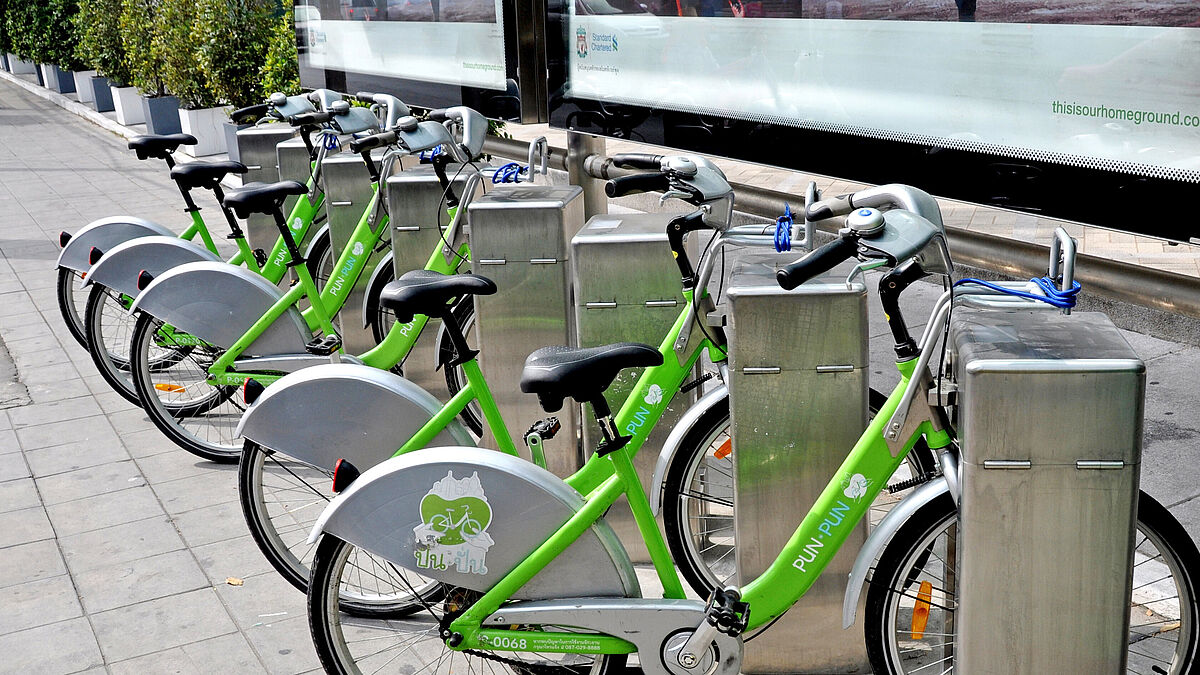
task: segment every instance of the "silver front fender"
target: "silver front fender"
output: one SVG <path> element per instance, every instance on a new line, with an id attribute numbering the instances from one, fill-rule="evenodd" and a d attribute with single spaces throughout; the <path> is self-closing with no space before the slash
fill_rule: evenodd
<path id="1" fill-rule="evenodd" d="M 116 216 L 93 221 L 75 233 L 61 251 L 56 266 L 86 273 L 90 269 L 89 255 L 93 246 L 105 252 L 119 244 L 134 238 L 156 235 L 174 237 L 178 235 L 160 224 L 141 218 L 126 216 Z"/>
<path id="2" fill-rule="evenodd" d="M 653 475 L 648 487 L 652 511 L 656 517 L 660 515 L 664 497 L 664 481 L 666 473 L 673 459 L 680 449 L 683 441 L 689 431 L 699 420 L 702 415 L 715 405 L 728 397 L 727 385 L 722 384 L 706 394 L 687 410 L 665 440 L 656 464 Z"/>
<path id="3" fill-rule="evenodd" d="M 339 458 L 345 458 L 362 472 L 389 458 L 441 409 L 442 404 L 433 396 L 412 382 L 391 372 L 356 364 L 326 364 L 290 373 L 269 386 L 243 415 L 237 430 L 238 435 L 312 466 L 332 472 Z M 431 442 L 431 446 L 472 446 L 476 443 L 457 417 Z"/>
<path id="4" fill-rule="evenodd" d="M 137 281 L 141 271 L 145 271 L 156 278 L 166 271 L 182 264 L 199 261 L 219 262 L 217 256 L 203 247 L 179 238 L 154 235 L 135 238 L 119 244 L 104 253 L 100 260 L 90 268 L 84 285 L 95 283 L 122 294 L 135 298 L 138 294 Z"/>
<path id="5" fill-rule="evenodd" d="M 949 491 L 946 478 L 939 477 L 920 486 L 894 506 L 874 529 L 860 550 L 851 571 L 845 592 L 843 608 L 843 628 L 847 629 L 854 624 L 859 600 L 869 572 L 877 559 L 902 525 L 920 508 Z"/>
<path id="6" fill-rule="evenodd" d="M 372 274 L 366 287 L 369 293 L 373 290 L 378 279 L 383 274 L 393 270 L 393 251 L 389 249 L 385 256 L 379 262 Z M 368 295 L 362 302 L 362 309 L 361 313 L 362 327 L 367 329 L 371 324 L 371 319 L 370 315 L 372 298 Z"/>
<path id="7" fill-rule="evenodd" d="M 260 275 L 243 268 L 220 262 L 202 261 L 184 264 L 170 269 L 154 280 L 136 298 L 130 311 L 141 310 L 217 347 L 229 348 L 283 296 L 283 292 Z M 306 354 L 306 343 L 313 337 L 300 313 L 293 304 L 245 350 L 245 355 L 264 356 L 283 354 Z"/>

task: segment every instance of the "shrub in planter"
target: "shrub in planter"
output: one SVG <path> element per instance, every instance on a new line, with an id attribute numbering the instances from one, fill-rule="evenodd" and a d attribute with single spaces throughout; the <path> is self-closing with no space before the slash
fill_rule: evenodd
<path id="1" fill-rule="evenodd" d="M 142 94 L 141 109 L 149 132 L 159 134 L 179 133 L 180 129 L 177 112 L 178 102 L 173 96 L 167 96 L 164 80 L 164 69 L 159 52 L 155 47 L 155 36 L 162 28 L 157 19 L 159 2 L 155 0 L 124 0 L 119 21 L 121 35 L 125 51 L 125 60 L 130 74 L 131 82 Z M 120 119 L 123 106 L 122 101 L 114 100 Z"/>
<path id="2" fill-rule="evenodd" d="M 34 56 L 37 31 L 37 18 L 39 11 L 36 2 L 15 1 L 5 7 L 4 22 L 4 31 L 8 38 L 8 49 L 10 53 L 10 64 L 15 74 L 37 74 L 40 82 L 41 75 L 34 62 Z"/>
<path id="3" fill-rule="evenodd" d="M 291 0 L 285 0 L 283 13 L 273 21 L 267 49 L 266 60 L 260 75 L 261 86 L 260 95 L 264 101 L 271 93 L 280 92 L 290 95 L 300 93 L 300 83 L 294 23 L 294 8 Z"/>
<path id="4" fill-rule="evenodd" d="M 76 0 L 42 0 L 44 15 L 40 37 L 44 45 L 45 60 L 53 65 L 56 82 L 51 84 L 51 88 L 64 94 L 77 92 L 73 72 L 85 70 L 84 65 L 76 55 L 77 39 L 72 20 L 78 9 Z"/>
<path id="5" fill-rule="evenodd" d="M 184 147 L 185 152 L 197 156 L 216 154 L 224 151 L 224 135 L 220 127 L 226 116 L 220 100 L 202 66 L 206 45 L 199 25 L 207 18 L 206 6 L 216 2 L 223 6 L 227 4 L 226 0 L 159 0 L 157 25 L 159 29 L 153 42 L 154 48 L 163 66 L 164 82 L 168 90 L 179 98 L 180 108 L 177 114 L 183 131 L 197 137 L 197 145 Z M 251 35 L 241 39 L 252 39 Z"/>
<path id="6" fill-rule="evenodd" d="M 260 93 L 261 75 L 274 25 L 277 0 L 199 0 L 196 6 L 195 38 L 200 45 L 199 60 L 207 81 L 214 94 L 225 103 L 236 109 L 263 102 L 264 98 Z M 236 132 L 247 125 L 239 125 L 222 118 L 221 125 L 224 137 L 224 146 L 234 159 L 237 153 Z"/>
<path id="7" fill-rule="evenodd" d="M 99 77 L 91 80 L 97 110 L 102 112 L 114 109 L 110 86 L 124 87 L 132 80 L 128 69 L 119 23 L 122 10 L 122 0 L 78 0 L 78 10 L 73 19 L 77 37 L 76 54 L 82 63 L 98 72 Z"/>

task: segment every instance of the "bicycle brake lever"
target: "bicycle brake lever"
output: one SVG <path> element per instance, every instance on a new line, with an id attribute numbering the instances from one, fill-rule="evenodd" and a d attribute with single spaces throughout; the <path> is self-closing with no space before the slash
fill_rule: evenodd
<path id="1" fill-rule="evenodd" d="M 661 207 L 668 199 L 675 198 L 683 200 L 686 200 L 694 196 L 689 193 L 675 189 L 670 189 L 662 194 L 659 201 Z"/>

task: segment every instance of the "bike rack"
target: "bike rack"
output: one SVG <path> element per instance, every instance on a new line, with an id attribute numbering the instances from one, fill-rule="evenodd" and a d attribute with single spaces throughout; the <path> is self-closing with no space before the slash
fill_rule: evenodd
<path id="1" fill-rule="evenodd" d="M 247 166 L 248 171 L 241 178 L 243 184 L 254 182 L 274 182 L 280 180 L 276 150 L 278 144 L 296 136 L 296 131 L 291 125 L 279 123 L 252 127 L 237 131 L 237 144 L 241 162 Z M 248 240 L 252 248 L 263 248 L 268 251 L 279 235 L 272 218 L 263 214 L 252 214 L 246 221 L 246 231 Z"/>
<path id="2" fill-rule="evenodd" d="M 729 383 L 733 442 L 736 510 L 732 519 L 737 541 L 736 573 L 743 584 L 764 572 L 795 531 L 795 520 L 781 515 L 806 512 L 819 496 L 865 428 L 869 377 L 867 287 L 863 281 L 846 281 L 852 262 L 787 292 L 775 280 L 776 265 L 746 262 L 734 267 L 728 293 L 730 350 Z M 846 578 L 868 533 L 865 521 L 851 532 L 839 553 L 805 597 L 770 629 L 746 645 L 742 673 L 853 673 L 869 671 L 862 625 L 844 632 L 840 621 Z M 793 250 L 787 261 L 799 256 Z"/>
<path id="3" fill-rule="evenodd" d="M 959 399 L 955 413 L 961 446 L 959 516 L 955 545 L 957 609 L 953 614 L 955 673 L 1125 672 L 1130 614 L 1129 610 L 1146 368 L 1110 320 L 1102 313 L 1082 312 L 1069 317 L 1055 312 L 1002 311 L 964 307 L 955 310 L 948 338 Z M 934 634 L 952 632 L 931 622 L 924 629 Z M 949 602 L 941 588 L 935 588 L 933 602 Z M 929 654 L 934 661 L 952 654 Z"/>

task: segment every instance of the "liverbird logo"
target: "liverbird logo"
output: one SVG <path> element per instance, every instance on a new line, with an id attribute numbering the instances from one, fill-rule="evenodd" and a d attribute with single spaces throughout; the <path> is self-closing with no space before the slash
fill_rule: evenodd
<path id="1" fill-rule="evenodd" d="M 588 43 L 587 32 L 585 28 L 581 27 L 577 29 L 576 35 L 577 39 L 576 43 L 577 51 L 578 58 L 585 58 L 588 54 Z"/>

